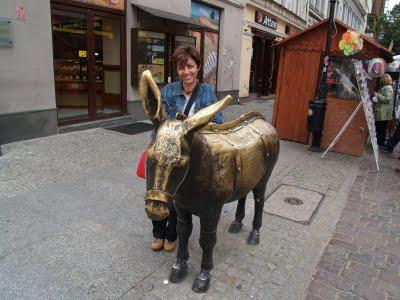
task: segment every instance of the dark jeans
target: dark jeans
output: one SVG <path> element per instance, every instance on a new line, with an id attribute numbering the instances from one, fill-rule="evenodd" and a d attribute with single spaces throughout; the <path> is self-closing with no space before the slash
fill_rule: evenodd
<path id="1" fill-rule="evenodd" d="M 396 124 L 396 128 L 394 133 L 393 134 L 389 139 L 387 143 L 387 146 L 388 150 L 392 151 L 395 146 L 399 143 L 400 139 L 400 120 L 397 120 Z"/>
<path id="2" fill-rule="evenodd" d="M 377 138 L 377 142 L 379 146 L 383 146 L 385 145 L 386 137 L 386 130 L 388 122 L 389 121 L 375 121 L 376 132 Z"/>
<path id="3" fill-rule="evenodd" d="M 171 242 L 174 242 L 177 238 L 177 216 L 176 211 L 173 205 L 172 206 L 169 213 L 169 217 L 160 221 L 152 221 L 153 227 L 153 237 L 155 238 L 166 239 Z"/>

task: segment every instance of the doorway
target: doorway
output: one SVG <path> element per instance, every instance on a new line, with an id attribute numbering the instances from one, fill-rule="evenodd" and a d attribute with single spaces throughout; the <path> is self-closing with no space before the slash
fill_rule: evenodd
<path id="1" fill-rule="evenodd" d="M 125 109 L 122 99 L 123 65 L 122 60 L 123 22 L 123 16 L 89 9 L 52 4 L 52 18 L 53 50 L 55 87 L 59 126 L 73 123 L 82 122 L 122 115 Z"/>
<path id="2" fill-rule="evenodd" d="M 275 55 L 276 49 L 275 51 L 274 41 L 268 37 L 259 35 L 253 33 L 253 54 L 251 60 L 250 68 L 249 89 L 249 94 L 257 94 L 257 96 L 267 96 L 272 93 L 274 93 L 275 86 L 274 81 L 276 70 Z"/>

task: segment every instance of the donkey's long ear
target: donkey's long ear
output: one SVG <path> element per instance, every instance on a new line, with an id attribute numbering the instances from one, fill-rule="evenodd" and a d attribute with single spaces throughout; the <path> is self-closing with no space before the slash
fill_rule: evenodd
<path id="1" fill-rule="evenodd" d="M 227 96 L 221 100 L 213 104 L 202 109 L 192 116 L 183 121 L 186 124 L 188 132 L 195 131 L 207 125 L 214 118 L 217 113 L 225 107 L 231 102 L 232 98 L 230 95 Z"/>
<path id="2" fill-rule="evenodd" d="M 142 74 L 139 85 L 139 90 L 142 103 L 144 111 L 149 119 L 154 123 L 158 123 L 165 119 L 165 112 L 162 104 L 160 91 L 153 79 L 151 72 L 149 70 L 145 70 Z"/>

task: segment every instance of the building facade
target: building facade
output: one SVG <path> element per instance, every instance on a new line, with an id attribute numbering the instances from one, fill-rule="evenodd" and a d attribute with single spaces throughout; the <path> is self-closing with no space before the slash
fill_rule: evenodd
<path id="1" fill-rule="evenodd" d="M 328 17 L 330 1 L 328 0 L 309 0 L 308 3 L 308 11 L 307 26 L 309 26 L 319 22 Z"/>
<path id="2" fill-rule="evenodd" d="M 182 44 L 191 44 L 199 49 L 202 59 L 200 81 L 211 84 L 219 97 L 229 93 L 238 98 L 242 32 L 242 23 L 231 20 L 243 20 L 244 6 L 241 0 L 206 0 L 202 1 L 176 0 L 162 1 L 154 0 L 51 0 L 25 1 L 3 0 L 0 5 L 0 144 L 54 134 L 72 124 L 97 124 L 102 121 L 127 116 L 134 120 L 143 120 L 144 116 L 138 92 L 138 80 L 143 69 L 150 69 L 160 87 L 176 79 L 177 75 L 172 64 L 172 53 L 175 47 Z"/>
<path id="3" fill-rule="evenodd" d="M 369 13 L 371 12 L 372 6 L 372 0 L 337 0 L 335 8 L 335 18 L 342 21 L 355 30 L 364 33 Z M 324 19 L 329 17 L 330 4 L 330 0 L 309 0 L 307 26 L 309 26 L 321 21 Z"/>
<path id="4" fill-rule="evenodd" d="M 367 22 L 367 17 L 371 10 L 371 1 L 355 0 L 349 1 L 351 0 L 339 0 L 336 7 L 335 12 L 335 17 L 342 21 L 350 27 L 359 32 L 364 33 Z"/>
<path id="5" fill-rule="evenodd" d="M 277 42 L 305 28 L 307 16 L 307 1 L 289 1 L 251 0 L 245 2 L 243 25 L 241 32 L 242 40 L 241 45 L 239 97 L 246 97 L 253 94 L 262 96 L 275 93 L 276 81 L 278 66 L 278 51 L 275 45 Z"/>

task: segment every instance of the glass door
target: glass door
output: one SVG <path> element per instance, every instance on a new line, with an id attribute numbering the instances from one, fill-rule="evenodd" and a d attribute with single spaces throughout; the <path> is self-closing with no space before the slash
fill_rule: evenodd
<path id="1" fill-rule="evenodd" d="M 121 16 L 105 13 L 97 13 L 96 11 L 53 4 L 52 9 L 52 18 L 54 65 L 56 99 L 58 114 L 58 120 L 61 125 L 104 118 L 114 115 L 120 115 L 122 111 L 122 51 L 121 46 L 122 20 Z"/>
<path id="2" fill-rule="evenodd" d="M 62 122 L 79 119 L 89 119 L 89 100 L 88 65 L 87 56 L 88 50 L 87 35 L 87 14 L 75 11 L 67 11 L 56 9 L 52 9 L 53 52 L 56 101 L 59 122 Z"/>
<path id="3" fill-rule="evenodd" d="M 122 78 L 121 59 L 121 20 L 118 18 L 114 18 L 107 16 L 100 16 L 95 14 L 93 18 L 94 44 L 94 56 L 93 70 L 95 86 L 95 114 L 99 117 L 116 113 L 120 113 L 122 108 L 121 85 Z"/>

